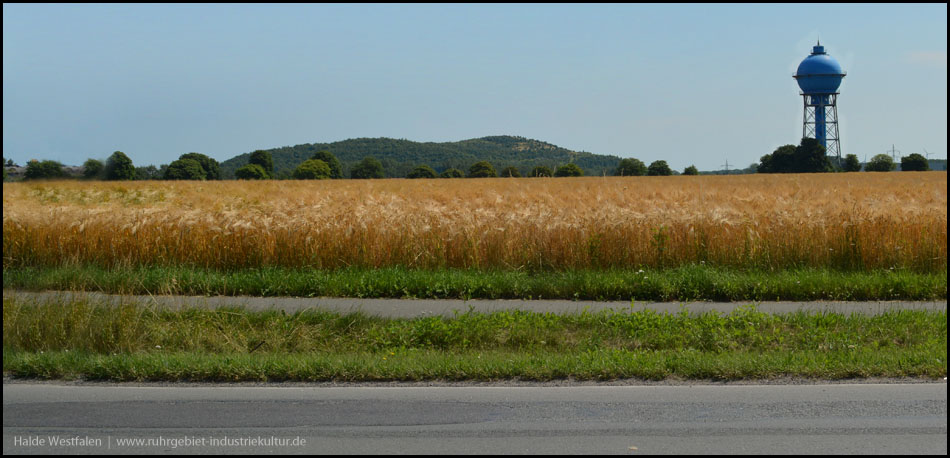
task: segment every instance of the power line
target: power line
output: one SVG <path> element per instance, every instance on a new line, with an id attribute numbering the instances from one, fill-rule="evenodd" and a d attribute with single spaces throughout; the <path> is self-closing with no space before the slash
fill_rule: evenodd
<path id="1" fill-rule="evenodd" d="M 895 154 L 893 153 L 901 153 L 901 151 L 895 149 L 895 147 L 892 143 L 892 148 L 889 152 L 891 153 L 892 159 L 896 161 L 897 160 Z"/>

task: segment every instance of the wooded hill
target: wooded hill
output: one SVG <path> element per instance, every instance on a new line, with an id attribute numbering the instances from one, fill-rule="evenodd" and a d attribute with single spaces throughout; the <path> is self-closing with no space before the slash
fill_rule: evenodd
<path id="1" fill-rule="evenodd" d="M 273 158 L 275 175 L 289 174 L 299 165 L 319 150 L 328 150 L 342 162 L 344 176 L 349 177 L 350 168 L 369 155 L 382 162 L 387 177 L 404 177 L 419 165 L 428 165 L 440 173 L 451 168 L 456 168 L 466 173 L 471 165 L 479 161 L 488 161 L 499 171 L 508 166 L 517 167 L 522 175 L 527 175 L 535 166 L 546 166 L 553 170 L 562 165 L 573 162 L 583 169 L 586 175 L 612 175 L 621 159 L 616 156 L 571 151 L 545 142 L 514 136 L 491 136 L 454 142 L 417 142 L 403 139 L 381 138 L 359 138 L 330 143 L 316 143 L 282 147 L 268 150 Z M 222 162 L 220 166 L 222 178 L 233 178 L 235 170 L 247 164 L 250 157 L 249 152 Z"/>

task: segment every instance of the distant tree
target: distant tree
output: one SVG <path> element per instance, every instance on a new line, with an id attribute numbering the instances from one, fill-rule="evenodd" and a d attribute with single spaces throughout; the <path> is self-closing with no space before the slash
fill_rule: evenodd
<path id="1" fill-rule="evenodd" d="M 811 138 L 803 138 L 800 144 L 795 151 L 795 164 L 794 173 L 816 173 L 833 172 L 834 168 L 830 160 L 826 154 L 826 149 L 817 139 Z"/>
<path id="2" fill-rule="evenodd" d="M 845 172 L 860 172 L 862 167 L 858 158 L 856 154 L 848 154 L 845 158 L 842 170 Z"/>
<path id="3" fill-rule="evenodd" d="M 259 164 L 248 164 L 235 171 L 235 176 L 237 179 L 250 180 L 261 180 L 268 179 L 269 176 L 265 170 Z"/>
<path id="4" fill-rule="evenodd" d="M 621 176 L 642 176 L 647 174 L 647 168 L 643 162 L 635 158 L 626 158 L 621 160 L 616 170 L 616 175 Z"/>
<path id="5" fill-rule="evenodd" d="M 896 170 L 896 165 L 893 160 L 892 157 L 886 154 L 877 154 L 865 165 L 865 171 L 874 172 L 886 172 Z"/>
<path id="6" fill-rule="evenodd" d="M 799 146 L 788 145 L 781 146 L 772 153 L 761 157 L 760 163 L 757 169 L 757 173 L 807 173 L 830 172 L 834 170 L 830 160 L 827 156 L 825 148 L 816 138 L 803 138 Z"/>
<path id="7" fill-rule="evenodd" d="M 420 165 L 407 175 L 408 178 L 416 179 L 417 178 L 436 178 L 437 175 L 434 169 L 433 169 L 427 165 Z"/>
<path id="8" fill-rule="evenodd" d="M 104 172 L 106 180 L 135 180 L 135 168 L 131 159 L 124 153 L 120 151 L 116 151 L 106 160 Z"/>
<path id="9" fill-rule="evenodd" d="M 265 150 L 257 150 L 252 152 L 249 159 L 249 164 L 255 164 L 261 167 L 266 173 L 268 178 L 273 175 L 274 167 L 273 159 L 270 152 Z"/>
<path id="10" fill-rule="evenodd" d="M 153 165 L 150 165 L 138 167 L 135 168 L 136 172 L 136 180 L 158 180 L 163 179 L 165 171 L 168 168 L 168 164 L 163 164 L 161 169 Z"/>
<path id="11" fill-rule="evenodd" d="M 84 178 L 89 179 L 97 179 L 102 178 L 104 171 L 104 165 L 102 161 L 95 159 L 90 158 L 85 161 L 82 167 L 83 171 L 82 173 Z"/>
<path id="12" fill-rule="evenodd" d="M 165 170 L 163 179 L 168 180 L 205 180 L 207 176 L 207 172 L 198 160 L 191 158 L 183 158 L 171 162 Z"/>
<path id="13" fill-rule="evenodd" d="M 12 159 L 5 159 L 5 167 L 17 167 L 17 166 Z"/>
<path id="14" fill-rule="evenodd" d="M 463 178 L 464 176 L 463 172 L 456 168 L 451 168 L 446 170 L 439 175 L 440 178 Z"/>
<path id="15" fill-rule="evenodd" d="M 531 177 L 551 177 L 554 175 L 552 170 L 545 166 L 535 166 L 529 175 Z"/>
<path id="16" fill-rule="evenodd" d="M 512 166 L 508 166 L 503 169 L 500 174 L 501 177 L 521 177 L 520 172 L 517 167 Z"/>
<path id="17" fill-rule="evenodd" d="M 757 173 L 790 173 L 793 168 L 796 145 L 787 144 L 779 147 L 773 153 L 765 155 L 761 157 L 759 166 L 757 168 Z"/>
<path id="18" fill-rule="evenodd" d="M 901 158 L 901 171 L 929 171 L 930 169 L 928 161 L 923 155 L 917 153 L 913 153 L 909 155 Z"/>
<path id="19" fill-rule="evenodd" d="M 339 179 L 344 178 L 342 171 L 342 165 L 338 158 L 329 151 L 325 150 L 320 150 L 312 155 L 311 159 L 320 160 L 326 163 L 329 167 L 331 172 L 330 174 L 330 178 L 335 179 Z"/>
<path id="20" fill-rule="evenodd" d="M 277 174 L 271 176 L 271 179 L 281 180 L 285 180 L 294 179 L 293 174 L 293 170 L 281 170 L 275 173 Z"/>
<path id="21" fill-rule="evenodd" d="M 50 160 L 39 161 L 34 159 L 28 162 L 26 168 L 24 175 L 24 180 L 45 179 L 65 178 L 67 175 L 61 163 Z"/>
<path id="22" fill-rule="evenodd" d="M 183 154 L 178 159 L 191 159 L 197 161 L 205 171 L 205 175 L 204 179 L 209 180 L 221 180 L 220 167 L 218 161 L 204 154 L 193 152 L 189 153 Z"/>
<path id="23" fill-rule="evenodd" d="M 569 163 L 562 166 L 558 167 L 554 174 L 555 177 L 570 177 L 583 176 L 584 174 L 583 170 L 580 167 L 573 163 Z"/>
<path id="24" fill-rule="evenodd" d="M 494 168 L 489 162 L 485 161 L 480 161 L 472 165 L 469 170 L 468 177 L 471 178 L 496 177 L 498 176 Z"/>
<path id="25" fill-rule="evenodd" d="M 650 164 L 647 170 L 647 176 L 668 176 L 672 175 L 672 171 L 669 166 L 665 160 L 657 160 Z"/>
<path id="26" fill-rule="evenodd" d="M 370 156 L 365 158 L 357 164 L 351 169 L 351 178 L 358 179 L 369 179 L 384 178 L 385 175 L 383 167 L 380 161 Z"/>
<path id="27" fill-rule="evenodd" d="M 302 180 L 305 179 L 309 180 L 318 179 L 331 179 L 331 169 L 329 165 L 322 160 L 316 159 L 310 159 L 303 162 L 294 170 L 292 175 L 294 179 Z"/>
<path id="28" fill-rule="evenodd" d="M 691 176 L 699 175 L 699 172 L 697 168 L 693 165 L 689 166 L 684 169 L 683 175 L 693 175 Z"/>

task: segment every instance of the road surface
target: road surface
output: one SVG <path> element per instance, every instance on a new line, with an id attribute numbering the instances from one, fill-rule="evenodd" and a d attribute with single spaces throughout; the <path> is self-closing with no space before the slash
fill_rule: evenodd
<path id="1" fill-rule="evenodd" d="M 55 383 L 3 383 L 3 454 L 162 454 L 166 453 L 437 454 L 699 454 L 734 453 L 805 454 L 947 454 L 947 386 L 943 383 L 892 384 L 572 386 L 212 386 L 144 386 Z"/>

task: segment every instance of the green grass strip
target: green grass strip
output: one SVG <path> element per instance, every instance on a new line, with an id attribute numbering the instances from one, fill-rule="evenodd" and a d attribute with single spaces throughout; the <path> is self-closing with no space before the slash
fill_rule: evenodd
<path id="1" fill-rule="evenodd" d="M 874 377 L 914 377 L 937 378 L 946 376 L 946 352 L 941 356 L 931 348 L 902 350 L 883 354 L 869 349 L 830 353 L 820 351 L 715 353 L 692 351 L 649 352 L 617 350 L 603 350 L 565 354 L 537 352 L 522 353 L 504 352 L 482 352 L 447 353 L 431 350 L 415 350 L 397 354 L 383 353 L 319 353 L 284 355 L 280 354 L 201 354 L 192 353 L 105 355 L 72 352 L 32 353 L 4 350 L 4 372 L 15 377 L 49 379 L 119 381 L 237 382 L 242 381 L 280 382 L 285 381 L 490 381 L 511 379 L 541 381 L 565 379 L 602 381 L 633 378 L 649 380 L 677 379 L 684 380 L 763 380 L 787 377 L 829 380 Z"/>
<path id="2" fill-rule="evenodd" d="M 392 298 L 531 299 L 682 301 L 706 300 L 717 301 L 837 300 L 848 301 L 875 300 L 938 300 L 947 298 L 947 272 L 923 273 L 904 270 L 862 271 L 855 272 L 824 269 L 805 269 L 770 272 L 737 270 L 695 265 L 662 270 L 500 271 L 463 270 L 420 270 L 400 268 L 321 270 L 274 268 L 262 268 L 232 271 L 170 266 L 146 266 L 110 269 L 93 266 L 29 267 L 4 268 L 3 283 L 5 289 L 39 290 L 81 290 L 120 294 L 240 295 L 265 296 Z"/>
<path id="3" fill-rule="evenodd" d="M 947 316 L 945 311 L 894 311 L 872 316 L 819 313 L 766 314 L 747 306 L 727 314 L 675 314 L 627 310 L 563 315 L 522 311 L 458 314 L 453 317 L 386 319 L 357 313 L 252 311 L 236 308 L 170 310 L 141 307 L 130 304 L 111 306 L 80 299 L 52 305 L 11 298 L 3 301 L 4 373 L 19 377 L 138 381 L 313 381 L 557 379 L 606 380 L 622 378 L 735 380 L 798 377 L 829 379 L 861 377 L 946 377 L 947 357 Z"/>

